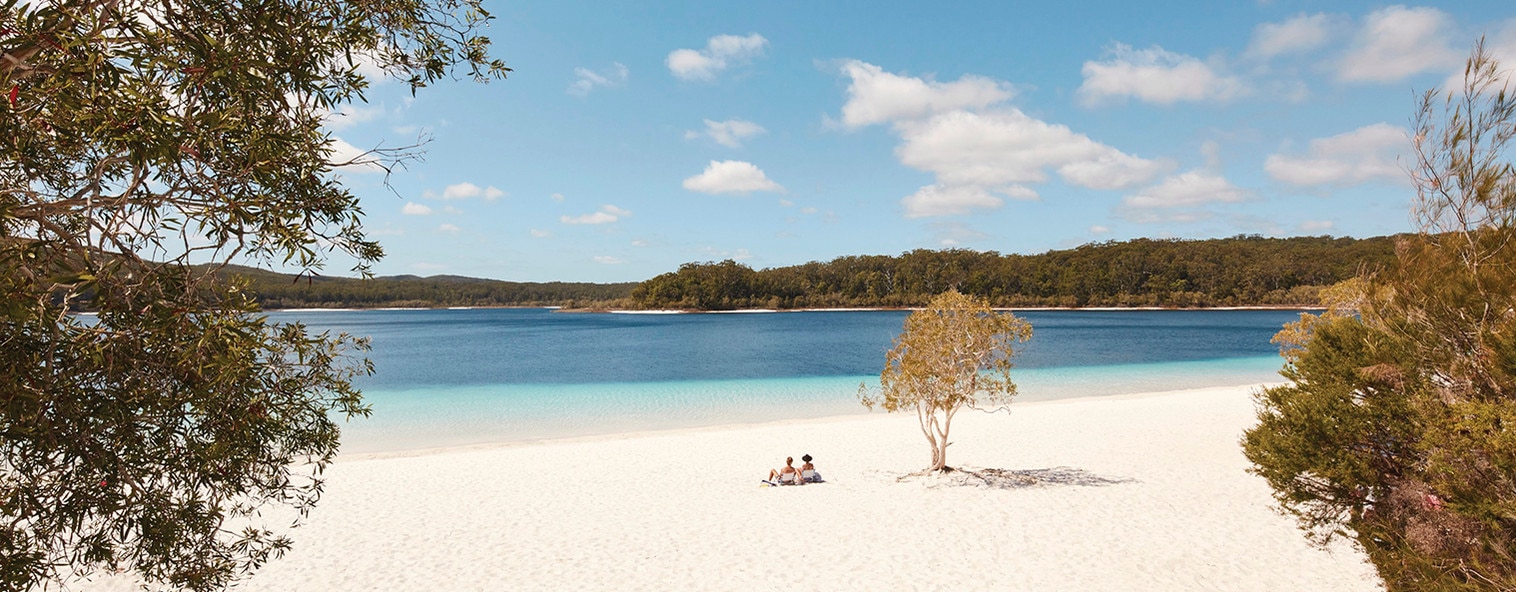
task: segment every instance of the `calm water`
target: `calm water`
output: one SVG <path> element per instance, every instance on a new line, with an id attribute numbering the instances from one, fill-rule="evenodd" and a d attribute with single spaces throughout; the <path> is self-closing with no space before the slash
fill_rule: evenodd
<path id="1" fill-rule="evenodd" d="M 813 312 L 676 315 L 556 313 L 538 309 L 284 312 L 271 315 L 278 322 L 301 321 L 313 328 L 372 336 L 376 375 L 360 380 L 375 416 L 347 425 L 344 450 L 362 452 L 821 416 L 864 412 L 854 397 L 860 381 L 873 384 L 907 312 Z M 1299 317 L 1294 311 L 1034 311 L 1018 313 L 1034 325 L 1034 337 L 1018 355 L 1016 377 L 1023 401 L 1278 381 L 1279 357 L 1269 339 L 1283 324 Z"/>

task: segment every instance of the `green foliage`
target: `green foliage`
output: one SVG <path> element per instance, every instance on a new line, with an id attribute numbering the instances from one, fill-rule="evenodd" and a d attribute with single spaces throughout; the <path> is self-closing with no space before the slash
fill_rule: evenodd
<path id="1" fill-rule="evenodd" d="M 1516 332 L 1516 171 L 1510 162 L 1510 140 L 1516 136 L 1516 100 L 1481 42 L 1470 57 L 1463 87 L 1451 93 L 1426 92 L 1417 119 L 1415 171 L 1422 234 L 1400 240 L 1393 264 L 1335 293 L 1336 310 L 1286 327 L 1279 337 L 1288 361 L 1284 374 L 1292 383 L 1260 394 L 1260 425 L 1246 433 L 1243 446 L 1257 473 L 1268 480 L 1281 507 L 1321 540 L 1348 533 L 1362 545 L 1391 590 L 1516 590 Z"/>
<path id="2" fill-rule="evenodd" d="M 946 453 L 952 420 L 960 409 L 999 409 L 1009 405 L 1017 390 L 1010 376 L 1015 343 L 1029 340 L 1033 331 L 1029 323 L 1008 312 L 996 312 L 982 299 L 950 291 L 933 298 L 926 308 L 912 313 L 906 318 L 902 332 L 895 340 L 880 377 L 881 388 L 876 394 L 860 387 L 860 401 L 870 409 L 879 407 L 889 412 L 915 410 L 920 427 L 931 448 L 932 463 L 927 470 L 946 470 Z"/>
<path id="3" fill-rule="evenodd" d="M 371 369 L 351 354 L 367 347 L 362 340 L 265 322 L 241 282 L 224 279 L 213 271 L 236 258 L 320 268 L 331 250 L 353 257 L 362 271 L 383 252 L 362 233 L 358 199 L 340 184 L 339 167 L 355 165 L 392 167 L 414 154 L 403 149 L 339 157 L 321 121 L 340 106 L 361 99 L 367 82 L 355 65 L 367 60 L 418 89 L 459 69 L 478 79 L 504 76 L 507 68 L 486 56 L 488 40 L 477 34 L 489 17 L 475 0 L 288 1 L 0 0 L 0 221 L 0 528 L 0 589 L 30 589 L 104 569 L 133 570 L 152 586 L 198 590 L 221 589 L 291 546 L 287 536 L 265 525 L 264 511 L 284 508 L 302 517 L 321 496 L 321 474 L 338 449 L 339 419 L 368 413 L 350 379 Z M 93 318 L 69 315 L 79 308 L 98 312 Z"/>
<path id="4" fill-rule="evenodd" d="M 726 260 L 718 263 L 688 263 L 681 265 L 677 272 L 663 274 L 641 284 L 634 291 L 632 297 L 639 303 L 648 308 L 679 308 L 699 310 L 729 310 L 739 308 L 755 308 L 762 305 L 756 303 L 765 297 L 756 293 L 755 279 L 758 274 L 747 266 L 731 260 Z"/>
<path id="5" fill-rule="evenodd" d="M 920 307 L 942 291 L 954 290 L 984 298 L 996 306 L 1153 306 L 1176 307 L 1253 305 L 1314 306 L 1320 289 L 1353 276 L 1364 266 L 1377 267 L 1393 259 L 1393 238 L 1362 239 L 1319 237 L 1270 239 L 1254 236 L 1239 237 L 1195 241 L 1142 239 L 1100 243 L 1036 255 L 1013 255 L 965 250 L 915 250 L 897 256 L 856 256 L 757 271 L 730 260 L 717 263 L 691 263 L 643 282 L 630 294 L 637 307 L 707 310 L 739 308 Z"/>
<path id="6" fill-rule="evenodd" d="M 296 276 L 237 266 L 227 266 L 221 274 L 246 279 L 248 291 L 264 309 L 301 308 L 332 308 L 498 306 L 596 306 L 606 308 L 623 304 L 637 284 L 629 283 L 602 284 L 559 282 L 537 283 L 510 282 L 453 276 L 435 276 L 423 278 L 414 276 L 375 277 L 363 279 L 321 276 Z"/>
<path id="7" fill-rule="evenodd" d="M 1391 481 L 1417 463 L 1418 427 L 1406 421 L 1410 414 L 1412 384 L 1408 384 L 1402 369 L 1410 365 L 1400 343 L 1353 317 L 1328 313 L 1322 316 L 1306 315 L 1291 330 L 1308 338 L 1282 373 L 1292 383 L 1264 390 L 1259 396 L 1260 424 L 1245 435 L 1244 448 L 1256 466 L 1255 472 L 1267 479 L 1285 509 L 1300 520 L 1301 525 L 1323 542 L 1342 532 L 1343 526 L 1358 521 L 1375 500 L 1386 499 L 1392 488 Z"/>

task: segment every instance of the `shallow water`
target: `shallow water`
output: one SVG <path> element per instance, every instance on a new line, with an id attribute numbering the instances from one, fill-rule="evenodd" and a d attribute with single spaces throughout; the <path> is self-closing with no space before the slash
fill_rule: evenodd
<path id="1" fill-rule="evenodd" d="M 286 312 L 270 315 L 277 322 L 301 321 L 313 328 L 372 336 L 376 375 L 359 380 L 375 415 L 346 424 L 344 451 L 370 452 L 864 413 L 855 396 L 861 383 L 875 384 L 885 354 L 907 313 L 898 311 L 680 315 L 574 314 L 535 309 Z M 1281 362 L 1269 338 L 1286 322 L 1299 318 L 1296 311 L 1028 311 L 1020 314 L 1034 325 L 1034 336 L 1018 356 L 1014 375 L 1022 401 L 1275 382 Z"/>

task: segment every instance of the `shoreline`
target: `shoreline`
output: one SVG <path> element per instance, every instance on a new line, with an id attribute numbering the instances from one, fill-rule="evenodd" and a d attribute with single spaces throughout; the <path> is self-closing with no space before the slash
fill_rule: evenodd
<path id="1" fill-rule="evenodd" d="M 696 434 L 781 426 L 863 422 L 886 419 L 891 415 L 881 411 L 863 411 L 863 412 L 749 422 L 737 421 L 695 426 L 640 429 L 572 436 L 550 437 L 522 440 L 510 440 L 453 445 L 429 446 L 378 451 L 339 453 L 337 462 L 352 461 L 356 462 L 397 458 L 408 458 L 551 445 L 610 442 L 632 439 L 687 434 Z M 1244 389 L 1250 392 L 1285 384 L 1282 380 L 1266 383 L 1229 385 L 1100 395 L 1064 397 L 1012 403 L 1005 411 L 994 412 L 967 410 L 966 415 L 989 415 L 1015 413 L 1021 409 L 1074 404 L 1108 402 L 1176 396 L 1213 391 L 1227 391 Z"/>

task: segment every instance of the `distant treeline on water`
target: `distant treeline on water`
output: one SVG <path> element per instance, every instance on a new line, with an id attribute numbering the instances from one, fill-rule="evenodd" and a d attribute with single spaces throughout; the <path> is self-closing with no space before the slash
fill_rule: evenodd
<path id="1" fill-rule="evenodd" d="M 625 300 L 638 283 L 513 282 L 457 276 L 386 276 L 363 279 L 303 274 L 299 276 L 231 265 L 224 273 L 245 278 L 249 289 L 264 309 L 315 308 L 386 308 L 573 306 L 577 303 L 607 303 Z"/>
<path id="2" fill-rule="evenodd" d="M 897 256 L 845 256 L 831 261 L 757 270 L 735 261 L 692 263 L 640 283 L 522 283 L 449 276 L 399 276 L 368 279 L 293 276 L 249 268 L 228 270 L 249 280 L 249 287 L 266 309 L 485 306 L 557 306 L 594 309 L 609 308 L 707 310 L 920 306 L 934 295 L 950 289 L 987 298 L 993 305 L 1007 307 L 1106 307 L 1314 306 L 1323 288 L 1393 260 L 1395 237 L 1354 238 L 1300 237 L 1282 239 L 1243 235 L 1225 239 L 1109 241 L 1035 255 L 1004 254 L 959 249 L 910 251 Z"/>

